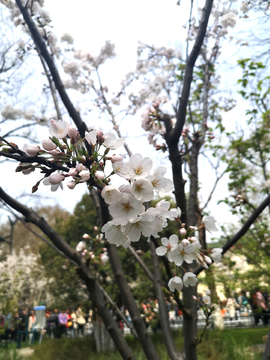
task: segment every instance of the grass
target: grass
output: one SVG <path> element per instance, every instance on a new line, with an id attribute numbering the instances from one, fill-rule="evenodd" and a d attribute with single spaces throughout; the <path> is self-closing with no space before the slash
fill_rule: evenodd
<path id="1" fill-rule="evenodd" d="M 262 344 L 262 336 L 268 333 L 268 328 L 251 328 L 249 329 L 228 329 L 220 331 L 214 330 L 207 331 L 203 339 L 202 343 L 198 345 L 197 349 L 198 353 L 198 360 L 258 360 L 262 358 L 262 354 L 257 354 L 251 355 L 251 351 L 247 348 L 253 345 Z M 52 340 L 50 339 L 45 340 L 40 344 L 33 345 L 35 352 L 32 356 L 27 359 L 32 360 L 89 360 L 121 360 L 121 357 L 117 351 L 104 354 L 98 354 L 95 350 L 95 343 L 93 337 L 86 337 L 82 338 L 69 339 L 65 338 Z M 151 336 L 153 341 L 162 360 L 169 360 L 163 341 L 161 333 L 156 333 Z M 137 340 L 131 336 L 127 336 L 126 339 L 134 354 L 137 360 L 144 360 L 146 359 Z M 177 348 L 181 349 L 183 345 L 183 339 L 181 331 L 175 331 L 173 335 Z M 19 358 L 5 357 L 1 357 L 2 351 L 0 353 L 0 360 L 19 360 Z"/>

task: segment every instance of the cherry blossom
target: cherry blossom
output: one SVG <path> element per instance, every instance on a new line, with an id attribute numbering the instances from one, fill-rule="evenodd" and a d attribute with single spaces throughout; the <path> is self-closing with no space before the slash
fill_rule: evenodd
<path id="1" fill-rule="evenodd" d="M 111 158 L 111 162 L 114 163 L 122 160 L 122 156 L 117 154 L 114 154 Z"/>
<path id="2" fill-rule="evenodd" d="M 57 137 L 55 138 L 61 139 L 67 136 L 68 130 L 68 125 L 65 121 L 61 120 L 55 121 L 57 120 L 51 120 L 49 127 L 49 131 L 51 135 Z"/>
<path id="3" fill-rule="evenodd" d="M 23 148 L 23 151 L 29 156 L 33 156 L 37 155 L 37 154 L 40 150 L 39 146 L 33 145 L 29 145 L 25 144 Z"/>
<path id="4" fill-rule="evenodd" d="M 98 131 L 90 131 L 92 132 L 85 133 L 85 138 L 89 144 L 95 146 L 97 141 L 97 137 Z"/>
<path id="5" fill-rule="evenodd" d="M 100 180 L 103 180 L 105 177 L 105 175 L 103 171 L 96 171 L 95 173 L 95 177 Z"/>
<path id="6" fill-rule="evenodd" d="M 135 180 L 131 187 L 131 194 L 138 200 L 140 200 L 144 202 L 152 200 L 154 196 L 153 187 L 149 181 L 145 179 L 140 179 L 136 181 Z"/>
<path id="7" fill-rule="evenodd" d="M 86 245 L 84 241 L 80 241 L 77 245 L 76 247 L 76 251 L 80 252 L 84 250 L 85 249 L 85 245 Z"/>
<path id="8" fill-rule="evenodd" d="M 136 220 L 136 219 L 140 213 L 144 212 L 144 207 L 141 202 L 135 199 L 131 196 L 128 194 L 123 193 L 119 202 L 115 204 L 110 204 L 109 209 L 110 213 L 114 219 L 114 223 L 117 225 L 122 224 L 120 225 L 125 225 L 129 222 L 127 221 L 132 221 Z"/>
<path id="9" fill-rule="evenodd" d="M 195 255 L 194 254 L 195 248 L 193 244 L 188 244 L 190 245 L 184 246 L 181 242 L 173 252 L 173 259 L 174 263 L 178 266 L 181 266 L 184 261 L 187 263 L 191 264 L 195 259 Z"/>
<path id="10" fill-rule="evenodd" d="M 147 178 L 151 183 L 154 189 L 155 189 L 159 196 L 163 197 L 164 196 L 169 192 L 173 190 L 173 182 L 169 179 L 163 177 L 167 170 L 166 167 L 162 166 L 160 166 L 154 171 L 153 175 L 149 175 Z"/>
<path id="11" fill-rule="evenodd" d="M 81 177 L 81 181 L 80 179 L 79 182 L 85 182 L 89 180 L 90 176 L 90 172 L 87 170 L 83 170 L 79 172 L 79 176 Z"/>
<path id="12" fill-rule="evenodd" d="M 72 139 L 76 139 L 76 138 L 78 134 L 77 129 L 73 126 L 69 125 L 68 128 L 67 135 Z"/>
<path id="13" fill-rule="evenodd" d="M 125 141 L 125 137 L 117 139 L 115 135 L 112 133 L 105 133 L 104 136 L 104 145 L 108 148 L 112 150 L 114 150 L 124 145 Z"/>
<path id="14" fill-rule="evenodd" d="M 100 258 L 102 265 L 105 265 L 106 263 L 109 259 L 107 252 L 105 252 L 101 254 L 100 257 Z"/>
<path id="15" fill-rule="evenodd" d="M 150 238 L 151 234 L 153 237 L 156 229 L 151 217 L 144 216 L 140 216 L 133 222 L 129 222 L 125 227 L 124 234 L 126 234 L 132 242 L 136 242 L 140 240 L 141 234 L 148 238 Z"/>
<path id="16" fill-rule="evenodd" d="M 204 222 L 205 229 L 211 233 L 212 232 L 214 232 L 219 231 L 215 224 L 216 222 L 215 218 L 212 216 L 204 216 L 202 219 L 203 224 Z"/>
<path id="17" fill-rule="evenodd" d="M 218 263 L 221 259 L 222 254 L 223 250 L 222 248 L 213 248 L 210 253 L 210 256 L 214 262 Z"/>
<path id="18" fill-rule="evenodd" d="M 106 203 L 109 204 L 111 204 L 119 202 L 121 199 L 121 194 L 119 190 L 113 186 L 111 185 L 109 185 L 104 187 L 101 193 L 101 195 Z"/>
<path id="19" fill-rule="evenodd" d="M 113 163 L 112 164 L 113 169 L 115 174 L 116 174 L 121 177 L 126 179 L 127 180 L 131 179 L 131 176 L 128 174 L 127 169 L 127 163 L 123 161 L 123 159 L 120 160 Z"/>
<path id="20" fill-rule="evenodd" d="M 137 153 L 138 154 L 134 154 L 131 156 L 127 165 L 127 171 L 131 177 L 131 178 L 136 179 L 142 178 L 148 176 L 149 172 L 152 167 L 152 161 L 149 157 L 143 158 L 142 155 Z"/>
<path id="21" fill-rule="evenodd" d="M 183 287 L 183 283 L 181 278 L 177 276 L 175 276 L 169 280 L 168 285 L 169 288 L 171 292 L 174 292 L 176 290 L 181 291 Z"/>
<path id="22" fill-rule="evenodd" d="M 76 184 L 76 182 L 75 181 L 71 181 L 67 183 L 67 187 L 72 190 L 73 189 L 75 188 Z"/>
<path id="23" fill-rule="evenodd" d="M 54 150 L 58 147 L 49 139 L 43 139 L 42 141 L 42 145 L 44 149 L 48 151 Z"/>
<path id="24" fill-rule="evenodd" d="M 211 297 L 208 295 L 204 295 L 203 297 L 202 295 L 202 301 L 205 303 L 203 304 L 210 305 L 211 305 Z"/>
<path id="25" fill-rule="evenodd" d="M 186 272 L 184 275 L 183 280 L 184 286 L 188 287 L 189 286 L 195 286 L 197 284 L 197 280 L 196 275 L 190 272 Z"/>
<path id="26" fill-rule="evenodd" d="M 105 236 L 108 242 L 117 246 L 119 246 L 121 245 L 125 247 L 128 247 L 130 243 L 130 241 L 127 236 L 123 234 L 121 225 L 116 225 L 115 226 L 114 221 L 109 221 L 102 227 L 101 231 L 105 233 Z"/>
<path id="27" fill-rule="evenodd" d="M 161 240 L 162 244 L 164 245 L 157 248 L 156 249 L 156 254 L 159 256 L 163 256 L 166 254 L 167 254 L 168 260 L 171 262 L 175 261 L 174 260 L 174 256 L 173 251 L 177 249 L 179 239 L 177 235 L 173 234 L 174 235 L 171 235 L 169 239 L 165 238 L 161 238 Z"/>

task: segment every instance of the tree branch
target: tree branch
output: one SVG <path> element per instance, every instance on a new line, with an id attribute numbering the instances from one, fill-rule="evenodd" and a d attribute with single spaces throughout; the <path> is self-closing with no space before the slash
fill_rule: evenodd
<path id="1" fill-rule="evenodd" d="M 178 360 L 184 360 L 183 356 L 176 348 L 171 332 L 169 325 L 168 313 L 167 310 L 163 291 L 162 290 L 162 281 L 158 263 L 158 259 L 156 253 L 156 248 L 154 242 L 150 241 L 151 256 L 153 265 L 155 281 L 154 282 L 155 293 L 158 300 L 159 308 L 159 316 L 161 324 L 162 330 L 163 339 L 169 355 L 171 359 Z"/>
<path id="2" fill-rule="evenodd" d="M 27 6 L 23 6 L 21 0 L 16 0 L 16 3 L 19 8 L 28 27 L 33 40 L 34 40 L 36 46 L 39 50 L 41 55 L 44 59 L 49 69 L 53 79 L 56 88 L 71 118 L 72 118 L 78 129 L 81 137 L 84 139 L 85 131 L 88 131 L 86 124 L 82 120 L 78 111 L 76 110 L 67 93 L 53 59 L 48 50 L 43 38 L 40 34 L 36 25 L 32 19 L 29 13 Z M 86 147 L 90 156 L 92 152 L 91 147 L 86 140 L 85 143 Z"/>
<path id="3" fill-rule="evenodd" d="M 223 254 L 224 254 L 243 236 L 244 236 L 251 226 L 256 220 L 259 216 L 270 203 L 270 195 L 266 197 L 266 198 L 257 208 L 250 216 L 245 223 L 237 233 L 228 240 L 226 244 L 222 247 L 223 249 Z M 202 271 L 205 269 L 201 266 L 199 266 L 192 272 L 197 275 Z"/>
<path id="4" fill-rule="evenodd" d="M 172 132 L 169 137 L 169 141 L 173 144 L 177 144 L 181 135 L 185 123 L 186 115 L 186 110 L 190 93 L 190 88 L 192 80 L 194 66 L 200 52 L 206 32 L 207 27 L 210 14 L 212 8 L 213 0 L 206 0 L 205 5 L 202 11 L 202 17 L 199 25 L 198 32 L 193 48 L 187 60 L 183 86 L 177 115 L 176 117 L 177 119 L 175 126 Z"/>

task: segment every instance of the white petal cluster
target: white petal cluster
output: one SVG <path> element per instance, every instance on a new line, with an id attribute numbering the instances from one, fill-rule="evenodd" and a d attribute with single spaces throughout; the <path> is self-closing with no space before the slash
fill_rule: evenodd
<path id="1" fill-rule="evenodd" d="M 158 193 L 162 190 L 164 192 L 172 189 L 172 182 L 168 179 L 163 178 L 166 168 L 156 170 L 153 175 L 149 175 L 152 165 L 152 160 L 149 158 L 144 158 L 139 154 L 135 154 L 130 157 L 129 162 L 124 162 L 122 158 L 118 161 L 114 161 L 112 165 L 115 173 L 129 181 L 130 184 L 121 186 L 117 189 L 111 185 L 104 187 L 101 194 L 107 204 L 109 204 L 109 211 L 114 220 L 103 226 L 102 230 L 105 234 L 106 239 L 111 243 L 127 246 L 131 242 L 138 242 L 142 234 L 149 239 L 152 236 L 159 237 L 158 232 L 162 231 L 163 228 L 167 226 L 167 219 L 173 220 L 180 216 L 180 209 L 170 209 L 170 203 L 164 200 L 160 201 L 155 207 L 151 207 L 146 210 L 142 202 L 151 201 L 154 196 L 154 190 Z"/>

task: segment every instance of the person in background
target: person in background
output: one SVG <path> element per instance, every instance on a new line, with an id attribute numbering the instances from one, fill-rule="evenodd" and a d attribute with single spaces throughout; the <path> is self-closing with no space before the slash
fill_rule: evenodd
<path id="1" fill-rule="evenodd" d="M 68 310 L 66 310 L 67 316 L 67 335 L 73 338 L 74 336 L 73 321 L 73 317 L 72 319 L 71 312 Z"/>
<path id="2" fill-rule="evenodd" d="M 59 336 L 61 339 L 62 335 L 66 335 L 66 328 L 68 320 L 68 316 L 64 309 L 59 313 L 58 320 Z"/>
<path id="3" fill-rule="evenodd" d="M 36 317 L 34 311 L 32 311 L 34 310 L 30 311 L 30 314 L 28 320 L 28 329 L 29 333 L 31 331 L 33 331 L 33 329 L 36 323 Z M 33 334 L 30 334 L 29 336 L 30 342 L 31 342 Z"/>
<path id="4" fill-rule="evenodd" d="M 76 315 L 76 322 L 78 326 L 78 335 L 79 337 L 80 332 L 83 337 L 84 335 L 84 326 L 86 322 L 84 312 L 82 311 L 81 304 L 79 304 L 77 308 Z"/>

